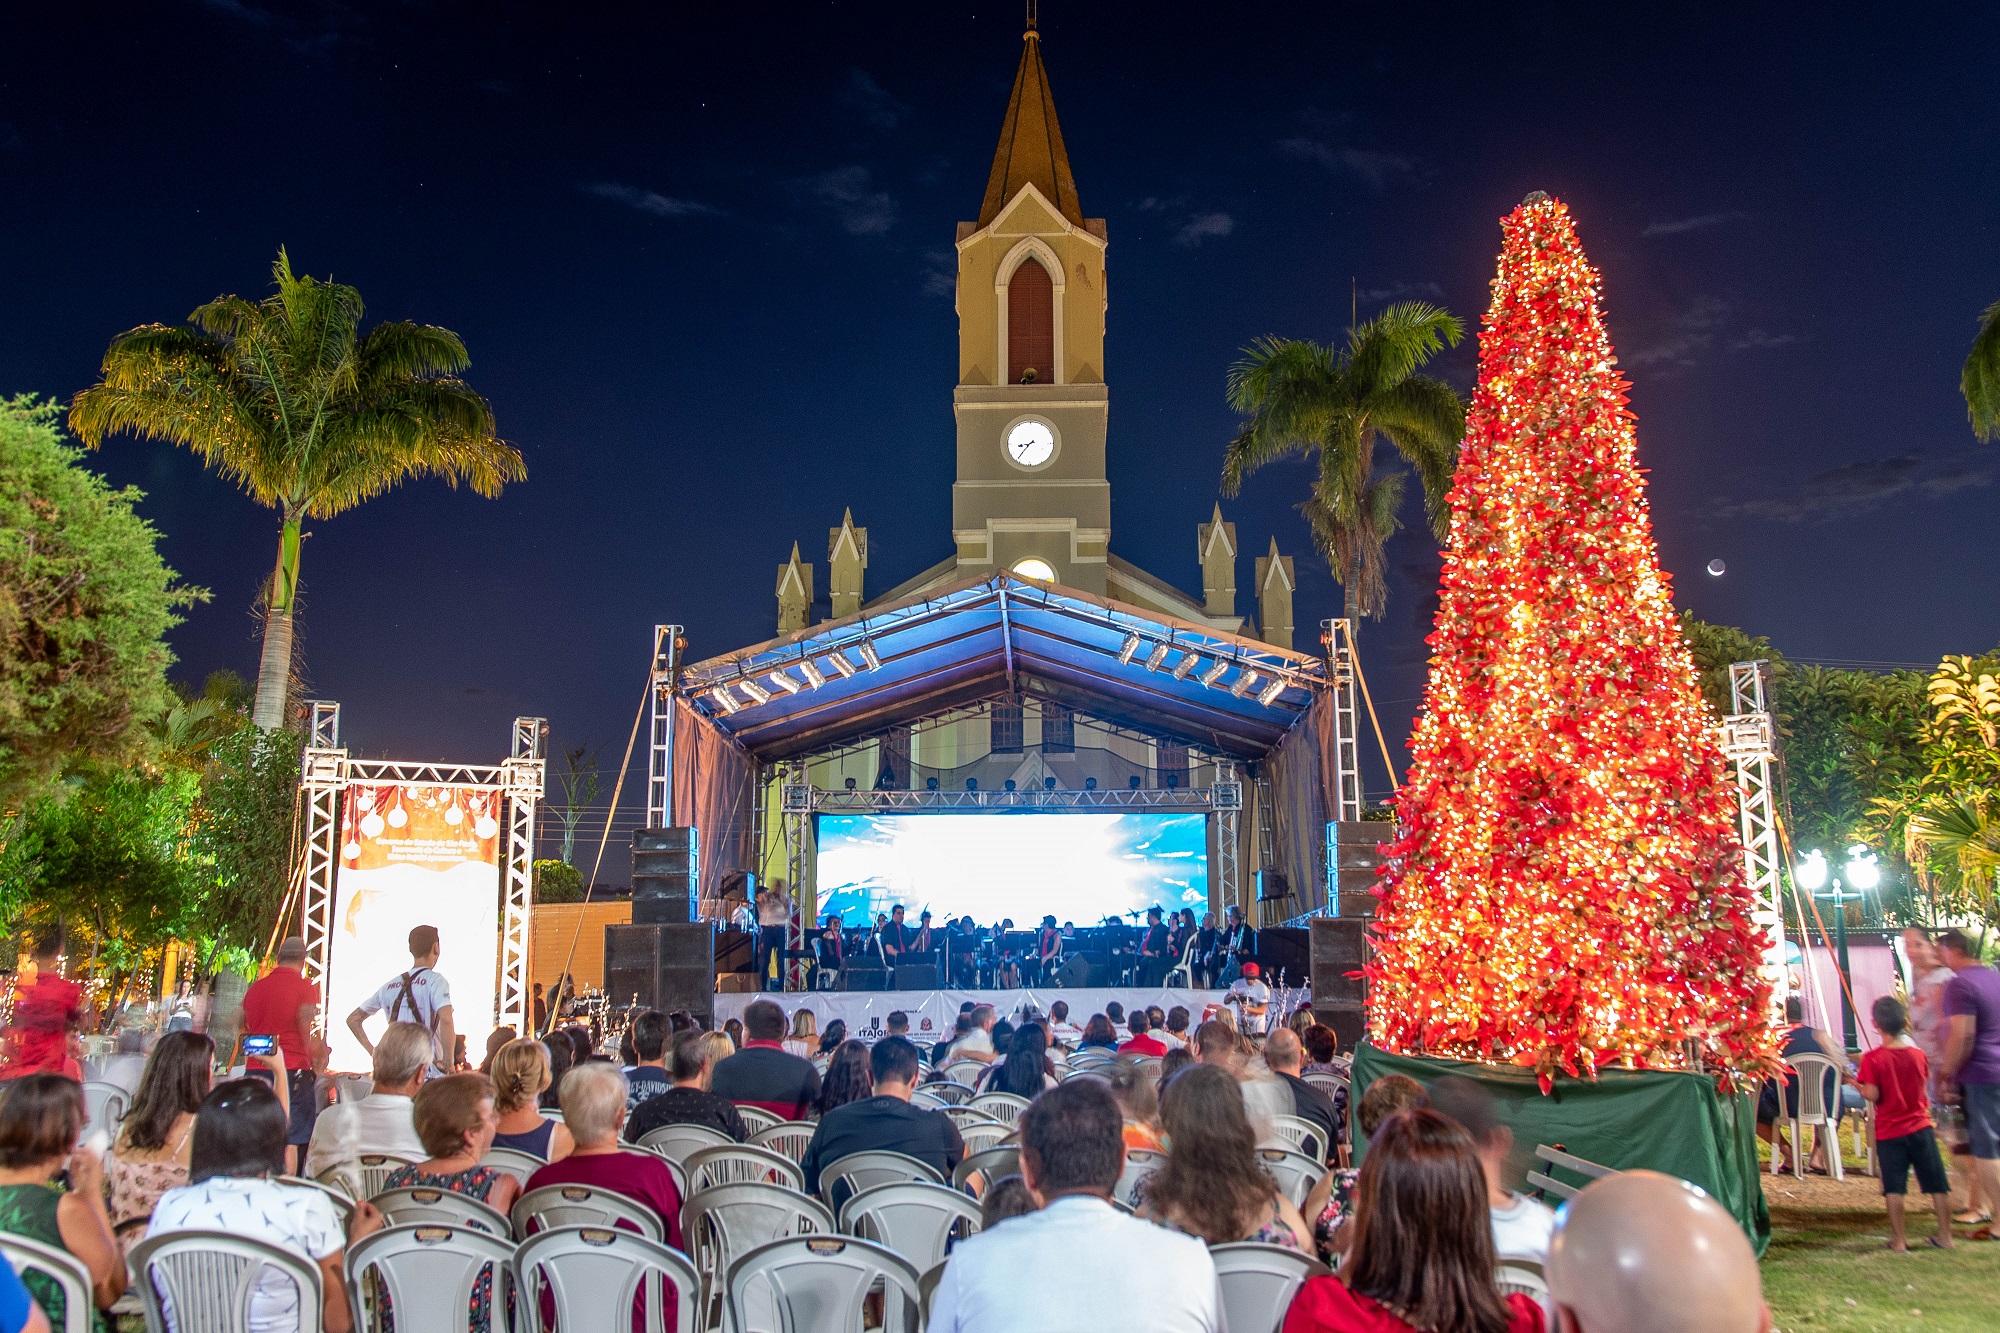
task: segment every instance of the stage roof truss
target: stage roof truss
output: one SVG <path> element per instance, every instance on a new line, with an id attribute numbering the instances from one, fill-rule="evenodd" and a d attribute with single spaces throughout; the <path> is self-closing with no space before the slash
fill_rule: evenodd
<path id="1" fill-rule="evenodd" d="M 799 784 L 785 786 L 783 797 L 788 812 L 819 814 L 1001 812 L 1033 813 L 1154 810 L 1206 812 L 1241 809 L 1241 783 L 1225 782 L 1212 787 L 1113 789 L 949 790 L 830 790 Z"/>
<path id="2" fill-rule="evenodd" d="M 1036 690 L 1077 710 L 1149 737 L 1166 736 L 1237 759 L 1259 757 L 1281 739 L 1329 682 L 1324 660 L 1200 625 L 1153 615 L 1125 604 L 1001 572 L 688 666 L 675 687 L 721 731 L 764 762 L 820 752 L 880 730 L 945 714 L 985 700 Z M 853 671 L 832 667 L 835 654 Z"/>

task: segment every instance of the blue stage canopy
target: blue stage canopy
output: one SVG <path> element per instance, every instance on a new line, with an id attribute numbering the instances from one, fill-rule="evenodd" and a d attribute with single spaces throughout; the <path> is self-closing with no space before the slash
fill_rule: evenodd
<path id="1" fill-rule="evenodd" d="M 964 582 L 687 666 L 679 683 L 679 693 L 760 762 L 816 753 L 850 741 L 1011 692 L 1053 700 L 1105 721 L 1244 759 L 1261 757 L 1279 743 L 1328 684 L 1326 660 L 1184 621 L 1162 618 L 1125 604 L 1004 572 Z"/>

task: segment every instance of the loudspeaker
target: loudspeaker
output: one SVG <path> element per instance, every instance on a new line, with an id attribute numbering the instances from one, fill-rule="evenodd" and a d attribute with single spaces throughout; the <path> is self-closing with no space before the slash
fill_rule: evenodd
<path id="1" fill-rule="evenodd" d="M 840 989 L 847 991 L 879 991 L 887 989 L 888 971 L 880 966 L 866 966 L 849 964 L 841 968 Z"/>
<path id="2" fill-rule="evenodd" d="M 1091 986 L 1092 966 L 1089 960 L 1079 955 L 1072 955 L 1066 959 L 1058 971 L 1057 980 L 1059 986 L 1066 989 L 1078 989 Z"/>
<path id="3" fill-rule="evenodd" d="M 698 833 L 692 826 L 639 829 L 632 836 L 633 924 L 684 924 L 698 921 L 696 894 L 698 879 Z"/>
<path id="4" fill-rule="evenodd" d="M 684 1009 L 701 1020 L 704 1027 L 713 1026 L 715 988 L 713 927 L 705 922 L 686 924 L 657 924 L 612 925 L 605 927 L 605 989 L 614 1007 L 630 1003 L 667 1013 Z"/>
<path id="5" fill-rule="evenodd" d="M 1349 821 L 1335 824 L 1335 883 L 1328 885 L 1338 916 L 1373 917 L 1376 900 L 1371 891 L 1380 881 L 1378 871 L 1384 861 L 1379 851 L 1382 843 L 1393 840 L 1397 833 L 1397 824 L 1385 821 Z"/>
<path id="6" fill-rule="evenodd" d="M 939 988 L 938 968 L 936 964 L 899 964 L 894 971 L 894 989 L 899 991 L 910 990 L 934 990 Z"/>
<path id="7" fill-rule="evenodd" d="M 1314 1014 L 1335 1031 L 1344 1049 L 1351 1050 L 1366 1032 L 1366 992 L 1362 978 L 1347 974 L 1361 971 L 1368 959 L 1367 920 L 1355 917 L 1320 918 L 1311 922 L 1310 963 Z"/>

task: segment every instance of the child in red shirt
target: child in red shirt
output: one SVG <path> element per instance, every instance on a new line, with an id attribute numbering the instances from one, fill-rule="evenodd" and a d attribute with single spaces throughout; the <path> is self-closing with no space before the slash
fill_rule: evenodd
<path id="1" fill-rule="evenodd" d="M 1866 1100 L 1874 1104 L 1878 1164 L 1890 1225 L 1890 1250 L 1907 1252 L 1904 1208 L 1908 1173 L 1914 1168 L 1920 1189 L 1931 1196 L 1937 1215 L 1937 1231 L 1926 1243 L 1938 1248 L 1953 1249 L 1949 1184 L 1936 1139 L 1926 1089 L 1929 1073 L 1926 1054 L 1907 1037 L 1908 1017 L 1903 1003 L 1891 995 L 1874 1001 L 1870 1017 L 1883 1042 L 1861 1058 L 1858 1077 L 1849 1077 Z"/>

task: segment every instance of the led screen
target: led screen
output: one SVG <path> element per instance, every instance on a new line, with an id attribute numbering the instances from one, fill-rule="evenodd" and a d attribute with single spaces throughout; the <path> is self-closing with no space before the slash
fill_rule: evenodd
<path id="1" fill-rule="evenodd" d="M 1193 813 L 1126 813 L 821 815 L 818 820 L 817 881 L 822 914 L 838 913 L 847 925 L 863 925 L 899 902 L 907 906 L 911 920 L 926 907 L 941 921 L 970 914 L 982 926 L 1010 917 L 1024 930 L 1047 913 L 1084 927 L 1111 916 L 1133 922 L 1148 907 L 1207 909 L 1206 815 Z"/>

